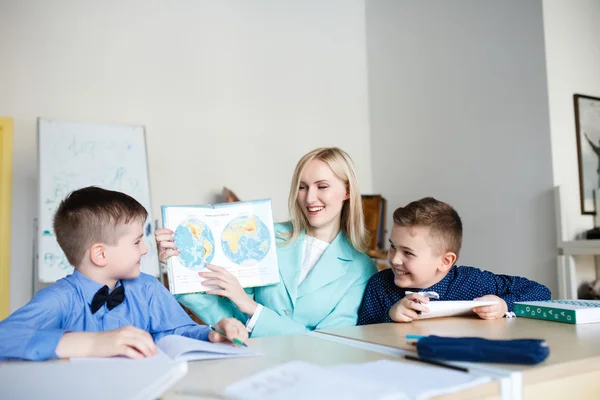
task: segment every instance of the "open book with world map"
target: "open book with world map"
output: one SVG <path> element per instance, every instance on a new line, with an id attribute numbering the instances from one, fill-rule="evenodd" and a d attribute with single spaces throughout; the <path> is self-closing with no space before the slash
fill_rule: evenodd
<path id="1" fill-rule="evenodd" d="M 174 230 L 174 240 L 180 254 L 168 259 L 167 268 L 170 292 L 175 294 L 203 292 L 213 288 L 203 285 L 199 272 L 207 271 L 205 264 L 212 264 L 224 268 L 238 278 L 242 287 L 255 287 L 278 283 L 280 278 L 277 261 L 273 219 L 270 199 L 211 205 L 187 206 L 162 206 L 163 227 Z"/>

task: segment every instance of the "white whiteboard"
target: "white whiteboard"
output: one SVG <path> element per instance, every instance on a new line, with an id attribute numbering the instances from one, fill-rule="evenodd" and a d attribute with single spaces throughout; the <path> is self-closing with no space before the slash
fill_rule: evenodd
<path id="1" fill-rule="evenodd" d="M 159 276 L 159 266 L 154 235 L 154 224 L 151 212 L 149 178 L 144 126 L 97 125 L 56 121 L 39 118 L 38 123 L 38 162 L 39 172 L 38 179 L 39 189 L 38 206 L 37 266 L 39 280 L 46 283 L 53 282 L 65 276 L 73 271 L 56 240 L 52 226 L 53 216 L 61 201 L 72 191 L 86 186 L 95 185 L 106 189 L 122 191 L 138 200 L 148 211 L 149 215 L 144 227 L 144 240 L 150 252 L 142 258 L 141 267 L 142 271 L 155 276 Z"/>

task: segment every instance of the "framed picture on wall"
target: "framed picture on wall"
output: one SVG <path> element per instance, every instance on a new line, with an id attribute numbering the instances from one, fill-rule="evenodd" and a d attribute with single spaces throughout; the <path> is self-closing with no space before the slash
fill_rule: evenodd
<path id="1" fill-rule="evenodd" d="M 600 98 L 578 94 L 574 94 L 574 103 L 576 131 L 579 171 L 579 179 L 581 210 L 582 214 L 596 214 L 595 205 L 596 190 L 600 188 Z"/>

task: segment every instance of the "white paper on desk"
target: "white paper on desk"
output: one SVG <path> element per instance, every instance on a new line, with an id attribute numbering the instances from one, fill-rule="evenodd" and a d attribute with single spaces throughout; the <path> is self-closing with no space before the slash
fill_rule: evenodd
<path id="1" fill-rule="evenodd" d="M 465 315 L 473 313 L 472 309 L 476 307 L 497 304 L 497 301 L 493 300 L 480 300 L 476 301 L 431 301 L 428 303 L 423 305 L 429 309 L 429 312 L 421 314 L 419 319 L 424 319 L 440 317 L 454 316 Z"/>
<path id="2" fill-rule="evenodd" d="M 439 395 L 453 393 L 490 381 L 489 377 L 476 376 L 471 374 L 442 367 L 417 365 L 410 363 L 387 360 L 380 360 L 374 362 L 358 364 L 346 364 L 330 367 L 331 370 L 345 376 L 353 381 L 360 382 L 369 381 L 376 386 L 385 388 L 392 391 L 402 391 L 410 400 L 424 400 Z"/>
<path id="3" fill-rule="evenodd" d="M 267 370 L 237 382 L 228 386 L 223 393 L 226 398 L 236 400 L 325 400 L 334 399 L 357 400 L 373 399 L 378 400 L 411 400 L 400 391 L 372 384 L 364 379 L 356 379 L 336 372 L 330 369 L 321 367 L 304 362 L 294 361 Z"/>

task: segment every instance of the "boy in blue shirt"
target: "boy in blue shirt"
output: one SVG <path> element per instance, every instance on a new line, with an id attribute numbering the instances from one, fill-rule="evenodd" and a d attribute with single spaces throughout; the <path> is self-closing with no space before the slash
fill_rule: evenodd
<path id="1" fill-rule="evenodd" d="M 483 319 L 492 319 L 501 318 L 513 310 L 513 303 L 517 301 L 541 301 L 550 299 L 550 291 L 545 286 L 525 278 L 496 274 L 471 267 L 455 265 L 462 244 L 462 223 L 458 213 L 449 205 L 429 197 L 411 203 L 394 211 L 393 217 L 394 223 L 390 239 L 390 249 L 387 257 L 391 268 L 379 272 L 369 280 L 359 312 L 358 325 L 388 322 L 409 322 L 420 317 L 421 313 L 430 311 L 426 306 L 430 299 L 418 293 L 406 294 L 407 290 L 412 292 L 431 291 L 437 292 L 440 300 L 497 300 L 496 304 L 474 308 L 473 311 Z"/>
<path id="2" fill-rule="evenodd" d="M 0 323 L 0 359 L 44 360 L 57 358 L 126 356 L 132 358 L 148 357 L 156 353 L 155 341 L 166 335 L 173 334 L 214 342 L 225 341 L 222 336 L 192 321 L 168 290 L 154 277 L 140 272 L 140 258 L 149 251 L 143 241 L 143 224 L 148 214 L 142 205 L 126 194 L 94 187 L 88 187 L 73 192 L 63 200 L 56 212 L 53 225 L 57 240 L 68 260 L 75 268 L 74 273 L 39 291 L 30 302 Z M 245 341 L 248 336 L 245 326 L 235 319 L 222 319 L 215 326 L 230 338 Z"/>

